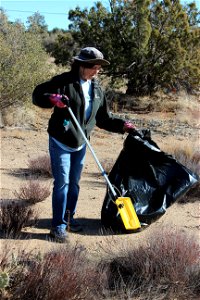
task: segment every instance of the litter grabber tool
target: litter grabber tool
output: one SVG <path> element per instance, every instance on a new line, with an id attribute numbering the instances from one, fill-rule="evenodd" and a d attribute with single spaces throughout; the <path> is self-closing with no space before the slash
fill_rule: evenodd
<path id="1" fill-rule="evenodd" d="M 97 164 L 109 187 L 114 199 L 113 201 L 116 205 L 118 209 L 118 213 L 120 214 L 121 218 L 126 230 L 134 230 L 138 229 L 142 226 L 141 225 L 138 218 L 131 200 L 129 197 L 118 197 L 118 196 L 107 175 L 105 171 L 99 161 L 93 149 L 83 131 L 73 112 L 71 108 L 70 107 L 69 100 L 67 96 L 63 95 L 62 100 L 64 104 L 66 104 L 68 110 L 70 115 L 75 123 L 85 141 L 95 160 Z"/>
<path id="2" fill-rule="evenodd" d="M 62 95 L 62 101 L 66 106 L 70 115 L 80 132 L 85 141 L 95 160 L 100 170 L 106 181 L 113 196 L 114 200 L 112 200 L 115 204 L 117 206 L 118 212 L 119 213 L 123 223 L 126 230 L 135 230 L 141 228 L 141 225 L 138 218 L 131 200 L 129 197 L 118 197 L 118 196 L 107 175 L 105 171 L 99 161 L 85 134 L 82 129 L 71 108 L 70 109 L 70 105 L 68 97 L 64 95 Z"/>

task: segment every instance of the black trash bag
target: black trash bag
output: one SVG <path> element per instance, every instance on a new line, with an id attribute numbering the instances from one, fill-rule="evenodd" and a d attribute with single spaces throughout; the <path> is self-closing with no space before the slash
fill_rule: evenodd
<path id="1" fill-rule="evenodd" d="M 150 130 L 138 130 L 128 135 L 124 143 L 124 146 L 115 163 L 109 175 L 109 179 L 114 187 L 119 196 L 130 197 L 133 203 L 140 222 L 149 225 L 163 215 L 168 207 L 173 204 L 176 200 L 189 190 L 198 180 L 198 175 L 194 173 L 184 166 L 171 156 L 160 150 L 158 146 L 151 138 Z M 113 197 L 108 187 L 107 190 L 101 212 L 101 220 L 102 224 L 105 228 L 109 228 L 115 231 L 126 231 L 119 214 L 115 203 L 113 203 Z"/>

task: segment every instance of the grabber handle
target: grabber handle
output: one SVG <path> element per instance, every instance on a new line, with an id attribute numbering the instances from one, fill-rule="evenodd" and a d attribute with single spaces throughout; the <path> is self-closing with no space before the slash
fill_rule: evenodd
<path id="1" fill-rule="evenodd" d="M 61 100 L 67 107 L 68 109 L 70 105 L 70 103 L 69 98 L 65 95 L 62 94 L 62 96 Z"/>

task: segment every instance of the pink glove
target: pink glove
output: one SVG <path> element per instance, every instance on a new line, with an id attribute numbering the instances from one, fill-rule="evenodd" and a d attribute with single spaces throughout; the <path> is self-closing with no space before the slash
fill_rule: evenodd
<path id="1" fill-rule="evenodd" d="M 51 94 L 49 97 L 50 100 L 53 105 L 60 108 L 64 108 L 67 106 L 60 100 L 62 99 L 62 95 L 58 94 Z"/>
<path id="2" fill-rule="evenodd" d="M 128 132 L 127 133 L 131 132 L 131 130 L 136 129 L 135 125 L 131 122 L 130 121 L 126 121 L 124 124 L 124 128 L 123 126 L 124 132 Z"/>

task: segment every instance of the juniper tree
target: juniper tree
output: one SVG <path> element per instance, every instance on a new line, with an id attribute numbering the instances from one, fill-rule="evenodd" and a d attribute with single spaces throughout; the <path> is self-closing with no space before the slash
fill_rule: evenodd
<path id="1" fill-rule="evenodd" d="M 198 86 L 200 78 L 200 65 L 199 67 L 200 55 L 199 47 L 200 39 L 200 28 L 197 26 L 199 21 L 199 13 L 194 3 L 185 6 L 181 5 L 180 0 L 156 0 L 152 1 L 148 0 L 109 0 L 109 7 L 107 8 L 100 2 L 95 3 L 93 7 L 89 9 L 86 8 L 82 10 L 78 7 L 74 10 L 69 11 L 69 20 L 71 23 L 69 27 L 69 31 L 59 36 L 56 43 L 56 50 L 53 54 L 58 62 L 66 65 L 72 57 L 84 46 L 93 46 L 99 48 L 111 62 L 110 66 L 106 70 L 107 74 L 111 77 L 114 84 L 121 77 L 127 78 L 127 93 L 140 95 L 152 93 L 161 87 L 170 87 L 183 85 L 188 88 Z"/>

